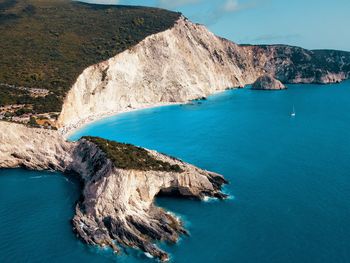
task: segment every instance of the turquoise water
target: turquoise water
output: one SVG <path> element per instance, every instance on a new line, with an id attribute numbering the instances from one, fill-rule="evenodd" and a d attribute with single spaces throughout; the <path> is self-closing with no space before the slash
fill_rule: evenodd
<path id="1" fill-rule="evenodd" d="M 185 221 L 192 236 L 182 238 L 179 244 L 165 247 L 171 254 L 173 262 L 300 263 L 346 263 L 350 262 L 350 82 L 327 86 L 311 85 L 291 85 L 288 91 L 268 92 L 254 91 L 247 89 L 227 91 L 193 105 L 173 106 L 137 111 L 102 120 L 84 128 L 71 138 L 76 139 L 83 135 L 94 135 L 150 148 L 175 156 L 209 170 L 223 174 L 232 183 L 224 189 L 234 198 L 223 202 L 215 201 L 206 203 L 194 201 L 163 198 L 157 200 L 158 204 L 180 215 Z M 152 262 L 139 253 L 131 252 L 131 256 L 114 257 L 110 252 L 87 247 L 76 240 L 70 228 L 69 220 L 73 215 L 74 202 L 78 197 L 78 186 L 60 175 L 16 170 L 2 170 L 0 175 L 0 262 L 102 262 Z M 294 104 L 296 111 L 296 118 L 289 117 Z"/>

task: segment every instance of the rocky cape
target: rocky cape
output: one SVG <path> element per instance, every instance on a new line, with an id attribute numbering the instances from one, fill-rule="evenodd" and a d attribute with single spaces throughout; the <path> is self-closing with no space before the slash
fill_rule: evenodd
<path id="1" fill-rule="evenodd" d="M 79 176 L 83 184 L 81 199 L 77 202 L 75 215 L 72 221 L 74 230 L 80 238 L 89 244 L 103 246 L 110 246 L 115 252 L 119 252 L 121 247 L 129 247 L 138 248 L 163 261 L 169 260 L 169 255 L 154 245 L 156 241 L 176 242 L 181 234 L 187 234 L 180 219 L 154 204 L 154 198 L 161 194 L 172 195 L 200 199 L 211 197 L 222 199 L 227 196 L 221 192 L 222 185 L 227 183 L 221 175 L 200 169 L 177 159 L 147 149 L 148 158 L 179 167 L 177 171 L 163 171 L 152 168 L 139 170 L 138 169 L 120 168 L 118 163 L 112 161 L 102 149 L 94 143 L 86 139 L 82 139 L 77 142 L 66 142 L 57 131 L 32 128 L 17 124 L 4 122 L 0 122 L 0 168 L 22 168 L 38 170 L 58 171 L 70 175 L 74 174 Z"/>
<path id="2" fill-rule="evenodd" d="M 63 133 L 73 130 L 85 123 L 102 117 L 127 111 L 158 105 L 165 105 L 171 103 L 181 103 L 200 98 L 222 91 L 228 88 L 241 87 L 254 83 L 260 76 L 269 75 L 279 80 L 283 83 L 335 83 L 349 78 L 350 72 L 350 52 L 323 50 L 311 51 L 296 47 L 282 45 L 266 46 L 238 45 L 230 41 L 216 36 L 207 30 L 205 26 L 193 23 L 182 16 L 171 29 L 149 36 L 132 48 L 98 64 L 90 66 L 78 77 L 76 82 L 66 96 L 61 113 L 58 120 L 58 125 Z"/>

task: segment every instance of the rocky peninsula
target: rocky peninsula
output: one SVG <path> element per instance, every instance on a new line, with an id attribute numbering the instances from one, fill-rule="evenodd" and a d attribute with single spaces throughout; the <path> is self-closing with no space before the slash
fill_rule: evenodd
<path id="1" fill-rule="evenodd" d="M 76 142 L 66 142 L 57 131 L 53 131 L 26 127 L 18 124 L 0 122 L 0 168 L 23 168 L 39 170 L 59 171 L 68 174 L 77 174 L 81 179 L 83 186 L 81 198 L 76 206 L 76 212 L 72 221 L 74 229 L 78 236 L 88 244 L 111 247 L 116 253 L 120 251 L 120 246 L 126 246 L 138 248 L 163 261 L 169 260 L 169 255 L 154 245 L 156 241 L 176 242 L 181 234 L 187 233 L 182 224 L 181 220 L 154 204 L 154 198 L 158 195 L 165 194 L 200 199 L 211 197 L 222 199 L 227 196 L 221 192 L 222 185 L 228 182 L 220 175 L 197 168 L 180 160 L 152 151 L 130 145 L 113 142 L 98 138 L 84 138 Z"/>

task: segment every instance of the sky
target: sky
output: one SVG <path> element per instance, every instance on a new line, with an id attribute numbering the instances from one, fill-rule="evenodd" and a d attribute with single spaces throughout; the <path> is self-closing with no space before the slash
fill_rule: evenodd
<path id="1" fill-rule="evenodd" d="M 181 12 L 193 22 L 204 24 L 215 34 L 241 44 L 287 44 L 304 47 L 310 49 L 337 49 L 350 51 L 350 0 L 83 0 L 87 2 L 106 4 L 138 5 L 159 7 Z"/>

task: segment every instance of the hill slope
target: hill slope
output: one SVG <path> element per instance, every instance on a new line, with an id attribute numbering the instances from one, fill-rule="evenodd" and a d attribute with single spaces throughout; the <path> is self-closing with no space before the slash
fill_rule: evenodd
<path id="1" fill-rule="evenodd" d="M 32 109 L 35 113 L 60 112 L 64 96 L 84 69 L 89 66 L 107 59 L 133 46 L 149 35 L 164 31 L 172 26 L 181 14 L 155 8 L 96 5 L 88 4 L 66 0 L 0 0 L 0 106 L 16 104 L 28 104 L 25 108 Z"/>
<path id="2" fill-rule="evenodd" d="M 283 45 L 240 45 L 248 56 L 248 62 L 255 67 L 261 68 L 266 72 L 273 75 L 285 84 L 292 83 L 315 83 L 322 84 L 339 82 L 349 77 L 350 69 L 350 52 L 331 50 L 308 50 L 298 47 Z"/>

